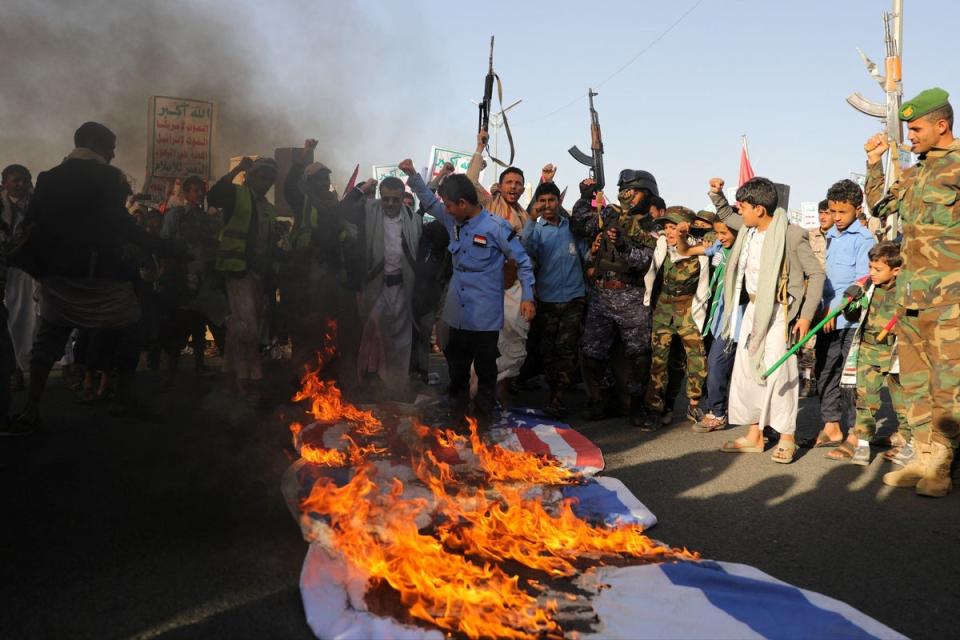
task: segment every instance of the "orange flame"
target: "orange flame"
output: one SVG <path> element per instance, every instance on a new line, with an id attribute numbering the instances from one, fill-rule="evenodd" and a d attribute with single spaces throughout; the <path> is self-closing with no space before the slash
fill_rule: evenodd
<path id="1" fill-rule="evenodd" d="M 557 460 L 525 452 L 512 451 L 499 446 L 488 447 L 480 439 L 476 420 L 468 418 L 471 447 L 478 458 L 481 467 L 492 481 L 520 481 L 538 484 L 567 484 L 575 482 L 580 478 L 575 473 L 561 466 Z"/>
<path id="2" fill-rule="evenodd" d="M 341 488 L 325 477 L 316 482 L 302 505 L 303 510 L 320 513 L 329 520 L 332 544 L 348 563 L 395 590 L 411 617 L 468 637 L 529 638 L 560 636 L 564 632 L 556 621 L 557 601 L 531 595 L 548 591 L 541 583 L 512 575 L 496 563 L 509 560 L 558 578 L 576 575 L 579 566 L 601 564 L 612 556 L 631 557 L 640 562 L 698 560 L 698 553 L 663 546 L 648 538 L 637 524 L 612 527 L 594 526 L 576 515 L 569 499 L 552 508 L 530 492 L 532 485 L 570 484 L 582 478 L 549 458 L 483 443 L 472 420 L 468 437 L 414 422 L 409 454 L 415 475 L 432 493 L 434 500 L 404 498 L 404 484 L 397 478 L 378 484 L 375 480 L 376 468 L 368 463 L 370 457 L 388 452 L 372 444 L 358 445 L 350 434 L 342 436 L 347 450 L 331 449 L 303 442 L 303 425 L 290 424 L 295 444 L 306 461 L 329 466 L 353 465 L 356 474 Z M 321 380 L 317 371 L 307 374 L 295 401 L 310 400 L 310 414 L 320 421 L 352 421 L 354 434 L 361 436 L 383 434 L 383 425 L 374 415 L 344 401 L 334 383 Z M 468 441 L 480 469 L 443 462 L 430 447 L 431 442 L 443 448 L 463 448 Z M 436 524 L 431 533 L 420 533 L 415 521 L 428 512 Z M 470 482 L 485 481 L 485 485 L 471 487 Z"/>

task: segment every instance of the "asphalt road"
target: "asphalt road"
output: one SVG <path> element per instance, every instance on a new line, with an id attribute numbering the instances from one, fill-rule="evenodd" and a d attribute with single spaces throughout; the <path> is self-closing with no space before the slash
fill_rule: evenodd
<path id="1" fill-rule="evenodd" d="M 246 414 L 211 381 L 195 379 L 188 371 L 174 393 L 155 394 L 159 382 L 147 373 L 139 385 L 152 399 L 139 415 L 119 420 L 108 417 L 106 407 L 81 407 L 56 379 L 51 383 L 45 430 L 31 438 L 0 438 L 0 637 L 9 638 L 310 638 L 296 585 L 306 547 L 279 494 L 280 476 L 289 463 L 288 408 Z M 918 498 L 910 490 L 885 488 L 878 478 L 889 464 L 877 458 L 867 469 L 826 461 L 819 450 L 807 450 L 793 466 L 774 464 L 767 454 L 723 454 L 716 450 L 732 433 L 695 434 L 679 419 L 673 426 L 645 435 L 616 420 L 587 424 L 571 421 L 604 450 L 608 474 L 620 477 L 661 520 L 650 534 L 668 543 L 698 550 L 705 557 L 751 564 L 785 581 L 841 599 L 913 638 L 956 638 L 960 597 L 955 574 L 960 564 L 960 494 L 939 500 Z M 801 431 L 816 431 L 816 401 L 803 401 Z M 290 389 L 285 372 L 273 370 L 278 399 Z M 516 398 L 518 404 L 535 404 L 546 399 L 544 390 Z"/>

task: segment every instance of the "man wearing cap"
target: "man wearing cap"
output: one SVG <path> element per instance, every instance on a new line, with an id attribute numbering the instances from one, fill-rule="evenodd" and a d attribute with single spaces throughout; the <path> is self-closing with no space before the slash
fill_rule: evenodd
<path id="1" fill-rule="evenodd" d="M 881 161 L 890 144 L 882 133 L 866 141 L 867 169 L 866 195 L 872 211 L 881 218 L 898 213 L 901 219 L 903 264 L 897 287 L 898 318 L 897 329 L 901 381 L 908 420 L 914 435 L 914 459 L 901 469 L 884 475 L 884 484 L 914 488 L 919 495 L 945 497 L 952 489 L 951 466 L 960 435 L 960 143 L 952 133 L 954 115 L 945 90 L 933 87 L 903 104 L 899 114 L 901 120 L 907 122 L 911 151 L 919 157 L 916 164 L 906 169 L 885 195 L 883 191 L 884 176 Z"/>
<path id="2" fill-rule="evenodd" d="M 695 424 L 705 416 L 699 405 L 706 376 L 706 355 L 702 335 L 710 299 L 709 288 L 709 260 L 704 256 L 689 256 L 678 253 L 678 242 L 687 242 L 687 238 L 678 233 L 678 226 L 688 226 L 696 219 L 693 211 L 683 206 L 672 206 L 655 222 L 664 230 L 657 242 L 651 265 L 645 277 L 645 305 L 653 308 L 652 333 L 652 360 L 650 380 L 645 397 L 647 416 L 642 428 L 652 432 L 660 427 L 665 413 L 664 393 L 668 380 L 668 363 L 671 356 L 671 346 L 675 335 L 682 343 L 681 357 L 685 357 L 688 376 L 687 389 L 689 404 L 687 415 Z M 659 279 L 661 284 L 657 301 L 651 300 L 654 283 Z"/>
<path id="3" fill-rule="evenodd" d="M 653 253 L 654 239 L 644 228 L 648 215 L 650 198 L 659 194 L 655 178 L 648 172 L 627 169 L 621 172 L 618 182 L 618 204 L 604 206 L 599 214 L 593 202 L 597 191 L 594 180 L 588 179 L 580 183 L 581 197 L 573 207 L 570 223 L 572 231 L 592 244 L 587 274 L 591 282 L 588 295 L 587 316 L 582 342 L 582 367 L 588 395 L 588 406 L 583 417 L 593 420 L 605 418 L 607 411 L 601 395 L 601 383 L 615 339 L 620 336 L 630 367 L 630 372 L 614 371 L 624 381 L 629 394 L 618 399 L 620 413 L 632 412 L 633 423 L 638 426 L 643 425 L 643 392 L 650 365 L 650 309 L 643 304 L 644 290 L 643 277 L 649 267 Z"/>
<path id="4" fill-rule="evenodd" d="M 224 225 L 220 238 L 216 268 L 225 275 L 230 314 L 227 319 L 227 339 L 224 368 L 235 373 L 239 393 L 253 404 L 259 403 L 262 391 L 260 387 L 263 376 L 259 348 L 259 339 L 265 322 L 266 300 L 264 293 L 264 280 L 272 266 L 276 251 L 275 216 L 273 205 L 266 200 L 266 194 L 273 185 L 277 174 L 276 163 L 270 158 L 251 159 L 245 156 L 236 167 L 220 179 L 210 190 L 208 196 L 209 203 L 223 212 Z M 243 184 L 238 186 L 232 182 L 241 172 L 245 173 Z"/>
<path id="5" fill-rule="evenodd" d="M 336 193 L 331 190 L 331 170 L 320 161 L 307 164 L 295 163 L 290 169 L 284 182 L 284 195 L 294 215 L 294 222 L 287 245 L 287 258 L 281 271 L 281 303 L 291 337 L 292 363 L 298 369 L 303 366 L 316 366 L 316 353 L 323 345 L 331 321 L 337 321 L 336 342 L 338 357 L 328 375 L 333 375 L 344 390 L 353 389 L 357 383 L 355 355 L 359 341 L 359 324 L 356 300 L 361 285 L 357 270 L 347 268 L 357 245 L 358 228 L 340 216 L 340 205 Z M 303 151 L 308 158 L 312 155 L 318 144 L 317 139 L 306 139 Z"/>

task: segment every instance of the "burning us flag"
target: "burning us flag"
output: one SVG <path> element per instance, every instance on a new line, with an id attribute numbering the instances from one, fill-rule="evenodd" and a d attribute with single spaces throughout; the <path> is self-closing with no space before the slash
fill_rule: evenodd
<path id="1" fill-rule="evenodd" d="M 749 567 L 701 561 L 697 553 L 660 544 L 643 533 L 656 520 L 621 484 L 612 479 L 593 479 L 589 474 L 602 468 L 602 457 L 583 436 L 528 411 L 504 416 L 489 438 L 481 438 L 474 423 L 465 432 L 422 423 L 402 406 L 386 405 L 373 412 L 345 403 L 335 385 L 308 374 L 297 400 L 306 402 L 315 423 L 290 427 L 301 457 L 285 475 L 284 494 L 311 545 L 300 580 L 308 623 L 321 638 L 386 638 L 735 637 L 899 637 L 896 633 L 839 602 L 785 585 Z M 545 449 L 558 449 L 558 457 L 543 456 Z"/>

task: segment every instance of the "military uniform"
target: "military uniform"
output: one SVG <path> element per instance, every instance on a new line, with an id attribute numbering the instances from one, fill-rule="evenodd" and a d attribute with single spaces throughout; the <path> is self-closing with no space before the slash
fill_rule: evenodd
<path id="1" fill-rule="evenodd" d="M 665 409 L 663 394 L 668 382 L 668 367 L 673 336 L 677 336 L 682 343 L 686 358 L 687 384 L 687 395 L 690 400 L 697 401 L 701 398 L 706 377 L 706 356 L 702 334 L 692 316 L 693 299 L 700 277 L 700 261 L 693 257 L 675 262 L 668 254 L 662 266 L 663 285 L 652 315 L 652 358 L 650 384 L 646 391 L 645 402 L 648 409 L 661 414 Z"/>
<path id="2" fill-rule="evenodd" d="M 649 370 L 651 337 L 650 308 L 644 305 L 645 291 L 643 279 L 652 259 L 654 239 L 643 227 L 642 218 L 616 205 L 603 207 L 601 223 L 589 197 L 583 197 L 574 205 L 571 216 L 571 229 L 590 243 L 598 234 L 615 226 L 620 231 L 617 243 L 603 239 L 601 248 L 588 265 L 588 274 L 591 280 L 588 295 L 586 320 L 581 345 L 585 381 L 592 406 L 596 407 L 600 400 L 600 379 L 606 369 L 615 341 L 619 337 L 630 365 L 628 391 L 639 407 Z M 647 172 L 629 172 L 642 175 L 638 181 L 626 182 L 621 178 L 621 188 L 636 184 L 656 195 L 656 181 Z M 600 417 L 596 412 L 591 417 Z"/>
<path id="3" fill-rule="evenodd" d="M 880 335 L 886 325 L 896 313 L 895 282 L 882 286 L 875 286 L 863 324 L 857 360 L 856 418 L 854 431 L 860 440 L 870 440 L 876 433 L 876 415 L 881 407 L 880 390 L 886 383 L 899 424 L 898 432 L 909 442 L 910 430 L 904 410 L 899 374 L 890 372 L 894 353 L 895 330 L 890 332 L 880 341 Z"/>
<path id="4" fill-rule="evenodd" d="M 922 448 L 915 447 L 921 461 L 928 461 L 927 467 L 909 467 L 884 477 L 884 482 L 898 486 L 916 486 L 919 494 L 943 496 L 951 489 L 949 466 L 960 437 L 960 260 L 960 140 L 954 140 L 943 148 L 933 148 L 922 154 L 883 195 L 883 171 L 880 162 L 867 167 L 866 195 L 873 212 L 881 217 L 899 213 L 902 226 L 902 267 L 897 286 L 899 352 L 904 401 L 909 425 Z M 948 104 L 946 91 L 932 88 L 904 104 L 900 112 L 901 120 L 912 121 Z"/>

